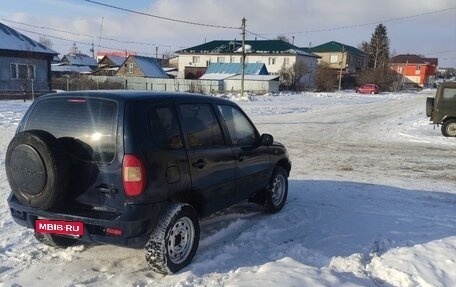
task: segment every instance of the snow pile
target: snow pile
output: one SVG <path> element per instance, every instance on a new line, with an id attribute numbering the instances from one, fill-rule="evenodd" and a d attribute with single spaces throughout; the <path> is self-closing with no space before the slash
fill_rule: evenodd
<path id="1" fill-rule="evenodd" d="M 279 214 L 265 215 L 258 206 L 244 202 L 202 220 L 200 248 L 192 264 L 175 275 L 163 276 L 151 272 L 144 259 L 143 251 L 111 246 L 78 246 L 59 251 L 35 242 L 31 231 L 18 226 L 12 221 L 6 202 L 9 188 L 4 171 L 4 158 L 7 146 L 22 115 L 30 104 L 17 101 L 0 101 L 0 229 L 0 286 L 284 286 L 456 286 L 456 181 L 454 157 L 456 139 L 443 137 L 438 129 L 434 130 L 425 116 L 425 97 L 432 96 L 433 90 L 426 90 L 420 93 L 390 93 L 375 95 L 359 95 L 353 92 L 250 95 L 240 101 L 236 95 L 222 95 L 237 102 L 251 117 L 261 132 L 273 134 L 274 138 L 287 146 L 293 165 L 289 183 L 289 197 L 284 209 Z"/>

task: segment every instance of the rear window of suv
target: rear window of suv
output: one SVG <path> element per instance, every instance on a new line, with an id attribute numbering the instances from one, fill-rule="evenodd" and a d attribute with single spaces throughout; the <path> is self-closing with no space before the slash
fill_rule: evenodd
<path id="1" fill-rule="evenodd" d="M 116 144 L 117 114 L 118 106 L 116 102 L 103 99 L 63 98 L 61 99 L 56 98 L 41 101 L 36 106 L 31 113 L 25 126 L 25 130 L 43 130 L 48 132 L 58 139 L 64 145 L 67 152 L 78 159 L 92 162 L 109 163 L 115 158 Z"/>

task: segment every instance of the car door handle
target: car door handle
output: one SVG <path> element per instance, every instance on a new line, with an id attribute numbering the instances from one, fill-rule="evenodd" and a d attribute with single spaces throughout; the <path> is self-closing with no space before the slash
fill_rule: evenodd
<path id="1" fill-rule="evenodd" d="M 193 167 L 201 169 L 205 167 L 204 166 L 206 165 L 206 162 L 204 160 L 200 159 L 199 160 L 193 163 L 192 164 Z"/>

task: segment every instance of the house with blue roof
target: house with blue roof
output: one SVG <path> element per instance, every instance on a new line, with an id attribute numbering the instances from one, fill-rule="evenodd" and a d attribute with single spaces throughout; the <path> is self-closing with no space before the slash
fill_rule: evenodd
<path id="1" fill-rule="evenodd" d="M 155 58 L 147 57 L 142 56 L 130 55 L 123 63 L 118 70 L 115 75 L 117 76 L 132 77 L 159 78 L 169 78 L 166 73 Z"/>
<path id="2" fill-rule="evenodd" d="M 281 40 L 245 40 L 246 64 L 257 63 L 261 63 L 265 65 L 270 75 L 278 76 L 282 68 L 289 68 L 298 65 L 303 66 L 307 74 L 302 76 L 305 86 L 312 86 L 314 82 L 315 73 L 319 56 L 311 52 Z M 193 76 L 198 73 L 204 74 L 204 71 L 213 63 L 242 63 L 242 43 L 238 40 L 214 40 L 206 43 L 176 51 L 176 53 L 179 57 L 178 62 L 178 68 L 179 72 L 178 77 L 183 78 L 191 78 L 189 75 Z"/>
<path id="3" fill-rule="evenodd" d="M 249 63 L 244 65 L 244 87 L 246 91 L 257 92 L 257 93 L 278 92 L 279 86 L 279 75 L 269 75 L 265 64 L 261 63 Z M 242 63 L 211 63 L 208 67 L 205 74 L 198 79 L 203 80 L 214 80 L 222 82 L 221 84 L 222 90 L 229 91 L 239 91 L 241 88 L 240 83 L 242 71 Z"/>
<path id="4" fill-rule="evenodd" d="M 0 23 L 0 97 L 28 94 L 45 93 L 51 91 L 51 61 L 58 53 L 20 33 L 8 26 Z"/>
<path id="5" fill-rule="evenodd" d="M 98 63 L 98 68 L 91 74 L 96 75 L 111 76 L 115 75 L 119 68 L 120 68 L 127 58 L 127 57 L 120 56 L 114 55 L 105 55 Z"/>
<path id="6" fill-rule="evenodd" d="M 208 67 L 205 74 L 198 79 L 213 80 L 220 80 L 228 78 L 236 75 L 240 75 L 242 72 L 242 65 L 239 63 L 211 63 Z M 265 64 L 261 63 L 249 63 L 244 65 L 244 75 L 269 75 L 268 71 Z"/>

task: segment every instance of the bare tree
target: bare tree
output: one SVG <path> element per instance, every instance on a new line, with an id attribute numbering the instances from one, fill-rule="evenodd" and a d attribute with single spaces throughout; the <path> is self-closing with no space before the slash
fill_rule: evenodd
<path id="1" fill-rule="evenodd" d="M 322 63 L 317 66 L 316 73 L 315 78 L 316 76 L 316 90 L 319 91 L 333 91 L 336 89 L 337 83 L 337 77 L 335 71 L 328 66 L 330 65 L 326 63 Z"/>
<path id="2" fill-rule="evenodd" d="M 304 63 L 300 62 L 302 63 L 296 63 L 290 66 L 287 66 L 283 65 L 279 71 L 279 75 L 281 80 L 281 84 L 287 89 L 292 90 L 302 90 L 306 87 L 301 83 L 301 79 L 307 74 L 309 73 L 308 67 Z"/>
<path id="3" fill-rule="evenodd" d="M 45 37 L 47 36 L 39 36 L 39 40 L 38 42 L 43 45 L 49 48 L 52 48 L 53 44 L 51 40 L 51 39 Z"/>

